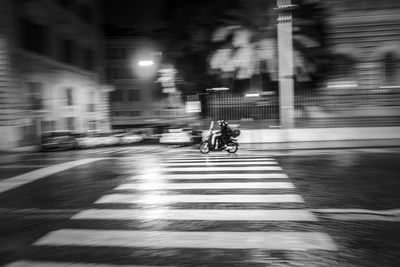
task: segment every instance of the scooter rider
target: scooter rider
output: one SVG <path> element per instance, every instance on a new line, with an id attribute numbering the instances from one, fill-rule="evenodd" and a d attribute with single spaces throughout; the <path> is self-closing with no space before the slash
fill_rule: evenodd
<path id="1" fill-rule="evenodd" d="M 217 140 L 221 140 L 221 144 L 224 150 L 226 148 L 226 144 L 231 136 L 232 134 L 232 129 L 228 126 L 228 122 L 224 120 L 220 120 L 217 122 L 220 127 L 220 131 L 216 132 L 213 136 L 212 144 L 213 143 L 215 147 L 216 150 L 218 145 L 218 144 Z"/>
<path id="2" fill-rule="evenodd" d="M 221 137 L 223 148 L 225 149 L 229 140 L 232 135 L 233 131 L 232 130 L 228 125 L 228 122 L 226 120 L 222 120 L 221 123 Z"/>

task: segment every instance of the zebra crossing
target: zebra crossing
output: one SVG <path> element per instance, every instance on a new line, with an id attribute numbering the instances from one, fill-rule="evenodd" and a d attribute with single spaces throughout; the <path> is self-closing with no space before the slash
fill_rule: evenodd
<path id="1" fill-rule="evenodd" d="M 143 145 L 138 146 L 120 147 L 99 148 L 83 150 L 79 150 L 75 152 L 77 155 L 94 156 L 98 156 L 117 155 L 121 156 L 128 155 L 132 153 L 136 154 L 145 153 L 157 153 L 164 152 L 165 148 L 159 146 Z"/>
<path id="2" fill-rule="evenodd" d="M 99 266 L 126 266 L 113 264 L 112 262 L 145 263 L 139 266 L 179 266 L 179 260 L 172 263 L 165 255 L 166 251 L 177 259 L 185 258 L 185 267 L 189 264 L 196 265 L 201 259 L 196 256 L 198 252 L 206 258 L 208 263 L 215 263 L 216 254 L 209 251 L 219 251 L 227 257 L 227 262 L 241 262 L 242 258 L 226 251 L 239 251 L 251 256 L 251 251 L 334 251 L 338 249 L 331 236 L 321 230 L 316 216 L 304 207 L 305 202 L 302 196 L 297 193 L 294 185 L 275 159 L 261 155 L 240 154 L 234 156 L 225 154 L 205 155 L 195 154 L 191 150 L 174 155 L 163 156 L 145 155 L 136 161 L 141 168 L 132 172 L 125 183 L 121 184 L 94 202 L 93 207 L 79 212 L 70 218 L 72 226 L 52 231 L 34 242 L 33 246 L 41 251 L 65 250 L 66 260 L 59 258 L 55 261 L 50 257 L 34 261 L 26 260 L 12 263 L 8 266 L 69 266 L 66 262 L 80 266 L 93 266 L 99 260 L 89 257 L 103 257 L 106 248 L 116 251 L 128 249 L 127 259 L 105 257 Z M 143 256 L 140 250 L 153 251 L 155 256 Z M 285 223 L 291 223 L 285 229 Z M 78 263 L 75 259 L 83 260 Z"/>

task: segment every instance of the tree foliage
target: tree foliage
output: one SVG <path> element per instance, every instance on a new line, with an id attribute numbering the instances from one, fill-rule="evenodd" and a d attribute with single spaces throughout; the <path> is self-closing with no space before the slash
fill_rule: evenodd
<path id="1" fill-rule="evenodd" d="M 157 37 L 162 40 L 165 47 L 163 58 L 174 64 L 178 72 L 178 80 L 177 85 L 184 94 L 190 94 L 203 91 L 207 88 L 224 85 L 229 80 L 232 86 L 241 85 L 237 81 L 249 79 L 255 75 L 268 76 L 268 80 L 277 80 L 277 32 L 276 25 L 277 13 L 275 9 L 276 1 L 258 0 L 249 1 L 245 0 L 167 0 L 163 9 L 163 18 L 168 27 L 158 32 Z M 316 83 L 324 74 L 326 52 L 324 39 L 325 31 L 323 20 L 325 15 L 323 9 L 318 1 L 304 0 L 294 0 L 293 3 L 298 6 L 293 10 L 293 33 L 294 59 L 296 79 L 298 82 L 312 84 Z"/>
<path id="2" fill-rule="evenodd" d="M 178 77 L 177 85 L 184 95 L 204 91 L 208 88 L 220 85 L 217 77 L 209 72 L 208 58 L 211 53 L 216 49 L 216 45 L 212 41 L 212 35 L 217 28 L 229 17 L 228 11 L 237 8 L 237 0 L 189 0 L 167 0 L 163 9 L 163 20 L 167 23 L 168 27 L 159 31 L 158 38 L 161 38 L 165 47 L 163 58 L 173 64 L 178 71 L 177 77 Z"/>
<path id="3" fill-rule="evenodd" d="M 210 59 L 210 67 L 224 74 L 228 74 L 237 79 L 247 79 L 267 73 L 270 79 L 278 80 L 278 72 L 277 29 L 275 22 L 278 14 L 274 8 L 275 3 L 261 0 L 253 0 L 250 5 L 245 1 L 241 1 L 242 5 L 239 12 L 234 13 L 233 19 L 227 21 L 214 32 L 213 40 L 219 47 Z M 324 11 L 321 5 L 316 1 L 296 0 L 292 3 L 296 6 L 291 10 L 293 18 L 293 54 L 294 71 L 298 88 L 303 84 L 314 86 L 324 76 L 326 69 L 326 57 L 325 40 Z"/>

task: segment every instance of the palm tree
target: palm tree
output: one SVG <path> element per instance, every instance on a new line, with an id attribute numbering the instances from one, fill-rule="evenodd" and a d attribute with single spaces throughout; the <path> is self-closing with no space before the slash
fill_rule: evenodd
<path id="1" fill-rule="evenodd" d="M 275 23 L 276 19 L 273 9 L 274 2 L 262 0 L 253 0 L 249 6 L 249 2 L 242 0 L 242 8 L 230 13 L 230 18 L 224 21 L 224 25 L 217 29 L 214 33 L 212 41 L 219 45 L 218 49 L 211 54 L 209 61 L 211 69 L 220 71 L 225 77 L 229 76 L 237 79 L 247 79 L 254 80 L 254 76 L 260 78 L 262 73 L 267 73 L 272 80 L 278 80 L 277 45 L 277 36 Z M 318 2 L 312 2 L 304 0 L 299 0 L 294 3 L 298 5 L 293 11 L 293 40 L 294 72 L 297 82 L 304 82 L 317 81 L 317 75 L 323 65 L 320 59 L 324 56 L 323 30 L 323 22 L 322 10 Z"/>

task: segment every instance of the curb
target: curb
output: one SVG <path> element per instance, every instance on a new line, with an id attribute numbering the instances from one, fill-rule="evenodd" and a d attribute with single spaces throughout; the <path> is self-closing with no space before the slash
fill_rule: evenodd
<path id="1" fill-rule="evenodd" d="M 241 149 L 249 151 L 282 150 L 309 150 L 332 149 L 346 149 L 369 148 L 377 148 L 400 147 L 400 139 L 385 139 L 383 140 L 355 140 L 333 141 L 324 141 L 302 142 L 292 142 L 270 143 L 256 143 L 248 144 L 250 143 L 240 144 Z"/>

